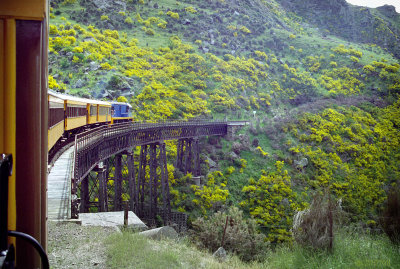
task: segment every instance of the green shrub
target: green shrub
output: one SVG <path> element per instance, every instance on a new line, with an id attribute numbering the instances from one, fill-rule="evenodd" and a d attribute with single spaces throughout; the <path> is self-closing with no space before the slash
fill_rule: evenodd
<path id="1" fill-rule="evenodd" d="M 387 200 L 384 211 L 381 217 L 381 224 L 384 231 L 388 236 L 393 243 L 400 244 L 400 188 L 398 187 L 392 189 L 389 194 Z"/>
<path id="2" fill-rule="evenodd" d="M 264 241 L 264 235 L 258 232 L 256 221 L 252 219 L 244 220 L 242 211 L 235 207 L 230 207 L 227 213 L 218 212 L 207 219 L 203 218 L 199 218 L 193 222 L 192 240 L 197 244 L 212 251 L 216 251 L 220 247 L 227 216 L 228 216 L 228 224 L 226 230 L 224 244 L 224 249 L 237 255 L 241 259 L 245 261 L 255 260 L 259 260 L 264 257 L 267 245 Z"/>
<path id="3" fill-rule="evenodd" d="M 337 222 L 338 218 L 338 212 L 337 207 L 331 200 L 328 194 L 323 195 L 317 194 L 314 198 L 309 208 L 298 212 L 294 217 L 292 233 L 294 238 L 298 244 L 315 249 L 332 249 L 333 245 L 334 235 L 333 231 L 334 229 L 334 222 Z"/>

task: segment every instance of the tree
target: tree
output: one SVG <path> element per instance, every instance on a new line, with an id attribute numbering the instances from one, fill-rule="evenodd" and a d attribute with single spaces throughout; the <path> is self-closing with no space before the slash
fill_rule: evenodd
<path id="1" fill-rule="evenodd" d="M 118 103 L 119 102 L 127 103 L 128 102 L 127 98 L 123 96 L 119 96 L 117 99 Z"/>

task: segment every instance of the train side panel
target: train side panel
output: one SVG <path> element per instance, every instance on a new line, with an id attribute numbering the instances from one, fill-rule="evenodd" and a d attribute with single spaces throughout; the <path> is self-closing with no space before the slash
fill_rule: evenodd
<path id="1" fill-rule="evenodd" d="M 98 121 L 99 123 L 103 123 L 111 121 L 111 106 L 109 103 L 108 105 L 104 104 L 105 105 L 99 105 L 98 116 Z"/>
<path id="2" fill-rule="evenodd" d="M 50 94 L 48 96 L 48 150 L 50 150 L 62 136 L 64 131 L 64 100 Z"/>
<path id="3" fill-rule="evenodd" d="M 98 105 L 96 104 L 87 104 L 87 112 L 89 116 L 88 117 L 88 124 L 93 124 L 98 122 Z"/>
<path id="4" fill-rule="evenodd" d="M 85 126 L 87 123 L 87 104 L 83 102 L 69 100 L 65 100 L 65 110 L 66 114 L 65 125 L 65 129 L 66 131 L 74 129 L 80 127 Z"/>

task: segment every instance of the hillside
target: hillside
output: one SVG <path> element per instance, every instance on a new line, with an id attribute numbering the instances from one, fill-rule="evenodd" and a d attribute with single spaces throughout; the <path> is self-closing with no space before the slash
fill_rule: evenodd
<path id="1" fill-rule="evenodd" d="M 400 17 L 388 6 L 375 9 L 362 8 L 349 5 L 343 0 L 317 1 L 287 0 L 237 0 L 177 1 L 167 0 L 153 1 L 57 0 L 51 2 L 50 41 L 50 69 L 49 88 L 82 96 L 109 100 L 124 96 L 132 104 L 136 120 L 187 119 L 198 117 L 212 118 L 243 119 L 252 121 L 250 127 L 242 130 L 231 141 L 211 138 L 203 141 L 202 174 L 206 176 L 206 185 L 199 187 L 189 185 L 190 177 L 175 171 L 173 164 L 175 143 L 168 143 L 169 173 L 174 208 L 188 213 L 191 220 L 234 205 L 239 206 L 247 216 L 253 216 L 269 241 L 274 243 L 292 240 L 290 230 L 294 212 L 307 207 L 315 193 L 327 189 L 340 201 L 350 220 L 364 227 L 376 228 L 387 192 L 400 178 L 400 150 L 399 146 L 400 110 L 399 36 L 400 30 Z"/>

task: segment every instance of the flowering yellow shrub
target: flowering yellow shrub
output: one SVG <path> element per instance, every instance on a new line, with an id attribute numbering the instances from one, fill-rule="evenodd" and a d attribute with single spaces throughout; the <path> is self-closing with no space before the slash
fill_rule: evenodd
<path id="1" fill-rule="evenodd" d="M 132 24 L 133 22 L 132 18 L 130 17 L 128 17 L 123 21 L 128 24 Z"/>
<path id="2" fill-rule="evenodd" d="M 49 75 L 48 78 L 48 85 L 50 89 L 55 89 L 59 87 L 59 85 L 55 79 L 54 80 L 53 76 Z"/>
<path id="3" fill-rule="evenodd" d="M 251 32 L 247 27 L 243 26 L 241 26 L 240 29 L 240 31 L 246 34 L 250 34 Z"/>
<path id="4" fill-rule="evenodd" d="M 100 63 L 101 69 L 106 70 L 110 70 L 114 68 L 113 66 L 112 66 L 108 63 L 102 63 L 101 65 Z"/>
<path id="5" fill-rule="evenodd" d="M 296 201 L 297 194 L 291 189 L 291 179 L 286 170 L 282 170 L 284 163 L 279 161 L 275 163 L 276 169 L 274 172 L 267 173 L 263 173 L 259 180 L 250 179 L 248 186 L 243 187 L 242 192 L 246 194 L 246 199 L 239 204 L 249 211 L 251 216 L 253 216 L 260 225 L 262 227 L 267 230 L 267 239 L 272 242 L 276 242 L 291 241 L 291 235 L 290 231 L 292 224 L 292 218 L 296 210 L 301 210 L 306 206 L 305 202 L 301 204 Z"/>
<path id="6" fill-rule="evenodd" d="M 258 146 L 256 149 L 261 155 L 265 157 L 269 155 L 267 151 L 266 153 L 261 147 L 262 146 Z"/>
<path id="7" fill-rule="evenodd" d="M 190 6 L 185 8 L 186 11 L 195 14 L 193 13 L 197 13 L 197 11 L 194 7 Z"/>
<path id="8" fill-rule="evenodd" d="M 175 12 L 170 11 L 169 10 L 166 14 L 171 17 L 175 19 L 179 19 L 179 14 Z"/>
<path id="9" fill-rule="evenodd" d="M 308 158 L 315 170 L 313 177 L 309 183 L 313 187 L 330 187 L 338 197 L 343 199 L 345 210 L 354 214 L 354 219 L 368 219 L 376 215 L 385 198 L 384 185 L 390 184 L 394 180 L 400 176 L 400 159 L 396 157 L 400 154 L 399 146 L 400 140 L 398 133 L 400 120 L 400 100 L 396 103 L 383 109 L 369 107 L 370 112 L 354 107 L 347 108 L 341 107 L 334 109 L 326 109 L 318 114 L 306 114 L 299 120 L 297 128 L 299 130 L 297 134 L 303 144 L 291 150 L 294 154 L 302 155 Z"/>
<path id="10" fill-rule="evenodd" d="M 227 179 L 224 176 L 221 171 L 216 171 L 210 174 L 209 173 L 207 180 L 207 184 L 201 187 L 196 185 L 192 185 L 191 187 L 197 197 L 193 201 L 196 205 L 200 206 L 202 213 L 205 215 L 210 208 L 216 203 L 220 203 L 224 204 L 229 195 L 229 191 L 226 187 L 227 183 Z"/>

